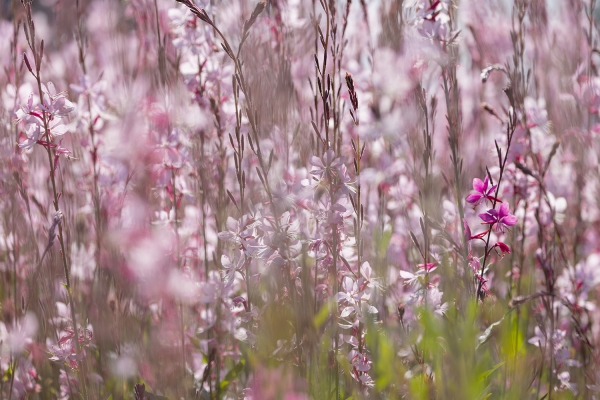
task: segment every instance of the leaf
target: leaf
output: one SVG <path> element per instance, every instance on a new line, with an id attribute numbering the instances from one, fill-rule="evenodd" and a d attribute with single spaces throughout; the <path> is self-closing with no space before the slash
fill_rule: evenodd
<path id="1" fill-rule="evenodd" d="M 499 325 L 504 320 L 504 316 L 498 321 L 496 322 L 491 324 L 484 332 L 484 333 L 477 338 L 478 342 L 476 349 L 486 341 L 489 337 L 491 333 L 493 328 Z"/>
<path id="2" fill-rule="evenodd" d="M 70 287 L 65 283 L 64 282 L 62 283 L 61 284 L 69 294 L 72 294 Z"/>
<path id="3" fill-rule="evenodd" d="M 242 360 L 234 366 L 227 374 L 224 379 L 220 384 L 220 388 L 221 390 L 225 390 L 232 381 L 236 379 L 239 374 L 243 369 L 245 365 L 245 360 Z"/>
<path id="4" fill-rule="evenodd" d="M 376 335 L 377 343 L 376 341 L 378 357 L 374 361 L 374 369 L 376 372 L 377 379 L 375 379 L 375 386 L 377 390 L 384 390 L 395 380 L 394 361 L 394 357 L 395 353 L 392 344 L 386 336 L 380 332 L 374 331 L 371 339 L 375 339 Z"/>
<path id="5" fill-rule="evenodd" d="M 391 230 L 387 230 L 386 232 L 385 230 L 381 236 L 379 243 L 379 254 L 384 255 L 388 252 L 387 251 L 392 236 L 392 232 Z"/>
<path id="6" fill-rule="evenodd" d="M 319 311 L 316 316 L 315 316 L 313 321 L 316 328 L 319 329 L 326 321 L 327 320 L 331 313 L 332 308 L 332 304 L 333 303 L 329 302 L 325 304 L 324 304 Z"/>
<path id="7" fill-rule="evenodd" d="M 500 367 L 506 363 L 504 361 L 495 365 L 490 369 L 486 371 L 485 371 L 479 375 L 479 380 L 482 381 L 486 380 L 490 375 Z"/>

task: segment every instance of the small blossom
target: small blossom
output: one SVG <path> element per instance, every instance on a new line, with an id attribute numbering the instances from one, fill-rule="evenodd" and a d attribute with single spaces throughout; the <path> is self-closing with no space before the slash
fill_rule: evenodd
<path id="1" fill-rule="evenodd" d="M 224 269 L 223 274 L 223 278 L 226 288 L 230 287 L 233 283 L 235 277 L 235 273 L 238 272 L 241 274 L 243 274 L 245 263 L 244 257 L 239 250 L 238 250 L 236 255 L 232 261 L 228 256 L 224 255 L 221 256 L 221 263 Z"/>
<path id="2" fill-rule="evenodd" d="M 310 161 L 310 163 L 313 167 L 311 174 L 321 179 L 337 173 L 337 168 L 343 165 L 342 158 L 337 158 L 333 150 L 329 149 L 324 153 L 323 159 L 313 156 Z"/>
<path id="3" fill-rule="evenodd" d="M 557 374 L 557 376 L 561 384 L 560 389 L 567 389 L 574 393 L 572 394 L 577 394 L 577 389 L 576 384 L 571 382 L 570 379 L 570 375 L 568 371 L 564 371 Z"/>
<path id="4" fill-rule="evenodd" d="M 475 274 L 478 274 L 481 269 L 481 262 L 479 258 L 480 257 L 476 257 L 471 254 L 469 254 L 468 259 L 469 265 L 472 269 Z"/>
<path id="5" fill-rule="evenodd" d="M 481 179 L 475 178 L 473 180 L 473 190 L 476 192 L 471 194 L 466 198 L 466 202 L 473 204 L 474 207 L 478 206 L 482 201 L 500 201 L 496 198 L 493 195 L 498 185 L 493 185 L 488 189 L 489 182 L 487 175 L 483 181 L 479 180 Z"/>
<path id="6" fill-rule="evenodd" d="M 498 210 L 494 209 L 490 209 L 485 213 L 479 214 L 479 217 L 487 224 L 496 224 L 496 229 L 498 233 L 502 233 L 510 226 L 514 226 L 517 222 L 517 218 L 513 215 L 509 213 L 509 208 L 508 203 L 502 203 Z"/>
<path id="7" fill-rule="evenodd" d="M 253 218 L 245 214 L 239 221 L 229 216 L 226 222 L 227 231 L 220 232 L 218 235 L 219 239 L 236 244 L 241 246 L 248 239 L 253 237 L 253 231 L 255 226 L 259 225 L 259 222 Z"/>

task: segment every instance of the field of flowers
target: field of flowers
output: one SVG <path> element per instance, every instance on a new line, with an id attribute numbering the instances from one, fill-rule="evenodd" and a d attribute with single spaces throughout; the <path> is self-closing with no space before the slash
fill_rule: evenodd
<path id="1" fill-rule="evenodd" d="M 600 399 L 600 34 L 600 6 L 593 0 L 3 0 L 0 11 L 0 399 L 252 399 L 256 400 L 345 399 Z"/>

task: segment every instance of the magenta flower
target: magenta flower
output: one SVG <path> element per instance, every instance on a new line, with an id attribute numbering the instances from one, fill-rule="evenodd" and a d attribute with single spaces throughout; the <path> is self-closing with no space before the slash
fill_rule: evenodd
<path id="1" fill-rule="evenodd" d="M 508 203 L 502 203 L 498 210 L 494 209 L 490 209 L 485 213 L 479 214 L 479 216 L 484 222 L 491 225 L 496 224 L 496 230 L 500 233 L 504 232 L 509 226 L 513 226 L 517 223 L 517 218 L 513 215 L 509 213 L 509 208 Z"/>
<path id="2" fill-rule="evenodd" d="M 492 247 L 499 249 L 503 257 L 506 253 L 510 254 L 511 252 L 509 246 L 502 242 L 498 242 Z"/>
<path id="3" fill-rule="evenodd" d="M 480 204 L 483 200 L 496 201 L 501 201 L 493 196 L 493 195 L 498 185 L 494 185 L 488 189 L 488 177 L 486 176 L 483 182 L 480 179 L 476 178 L 473 179 L 473 188 L 475 192 L 466 197 L 466 201 L 474 205 L 474 207 Z"/>

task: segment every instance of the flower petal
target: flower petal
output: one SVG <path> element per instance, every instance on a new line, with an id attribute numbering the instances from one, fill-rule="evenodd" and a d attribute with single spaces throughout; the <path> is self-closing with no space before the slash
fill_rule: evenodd
<path id="1" fill-rule="evenodd" d="M 485 181 L 482 181 L 478 178 L 474 178 L 473 181 L 473 189 L 478 192 L 481 193 L 483 193 L 487 187 L 487 178 L 486 176 Z"/>
<path id="2" fill-rule="evenodd" d="M 508 203 L 501 203 L 501 204 L 498 210 L 498 217 L 501 218 L 505 216 L 509 215 L 509 207 Z"/>
<path id="3" fill-rule="evenodd" d="M 502 253 L 511 253 L 509 246 L 502 242 L 497 242 L 496 246 L 500 249 Z"/>
<path id="4" fill-rule="evenodd" d="M 479 217 L 486 223 L 487 223 L 491 224 L 496 222 L 498 220 L 493 216 L 491 215 L 489 211 L 486 213 L 479 214 Z"/>
<path id="5" fill-rule="evenodd" d="M 514 226 L 517 222 L 518 221 L 516 216 L 510 214 L 506 216 L 500 221 L 505 225 L 510 226 Z"/>
<path id="6" fill-rule="evenodd" d="M 469 203 L 474 204 L 481 200 L 481 199 L 483 196 L 479 193 L 474 193 L 467 196 L 466 201 Z"/>

